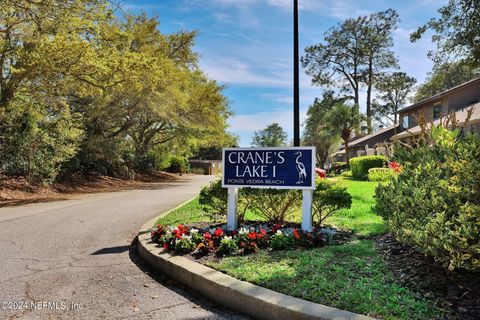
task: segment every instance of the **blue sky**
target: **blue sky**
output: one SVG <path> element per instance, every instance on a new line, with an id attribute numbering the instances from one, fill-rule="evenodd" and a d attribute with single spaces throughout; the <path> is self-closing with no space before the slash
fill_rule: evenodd
<path id="1" fill-rule="evenodd" d="M 144 0 L 132 1 L 125 0 L 123 7 L 125 11 L 133 13 L 147 12 L 150 16 L 158 16 L 160 23 L 160 30 L 165 33 L 172 33 L 181 30 L 198 30 L 199 34 L 194 49 L 200 54 L 200 67 L 213 79 L 226 86 L 224 93 L 230 100 L 231 108 L 235 114 L 229 121 L 230 126 L 229 131 L 240 135 L 240 146 L 249 146 L 254 131 L 262 129 L 272 122 L 278 122 L 287 132 L 292 140 L 293 78 L 293 53 L 292 14 L 293 0 Z M 299 20 L 300 56 L 305 47 L 320 42 L 326 30 L 347 18 L 354 17 L 392 8 L 398 11 L 401 20 L 394 34 L 395 52 L 399 60 L 401 70 L 418 79 L 419 83 L 423 82 L 433 64 L 427 57 L 427 52 L 435 48 L 428 36 L 415 43 L 410 43 L 409 34 L 436 14 L 436 10 L 448 1 L 444 0 L 299 0 L 300 12 Z M 323 89 L 312 85 L 309 77 L 301 69 L 300 78 L 300 96 L 301 122 L 305 119 L 306 111 L 315 98 L 321 96 Z M 365 99 L 363 92 L 361 98 Z"/>

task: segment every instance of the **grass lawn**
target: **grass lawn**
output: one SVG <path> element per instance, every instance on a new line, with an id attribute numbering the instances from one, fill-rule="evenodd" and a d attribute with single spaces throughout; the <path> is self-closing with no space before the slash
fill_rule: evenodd
<path id="1" fill-rule="evenodd" d="M 440 312 L 436 310 L 426 301 L 415 297 L 412 292 L 395 284 L 393 277 L 378 254 L 372 240 L 357 240 L 349 244 L 319 248 L 301 251 L 288 251 L 270 252 L 262 251 L 256 254 L 223 258 L 218 262 L 206 262 L 209 266 L 222 271 L 236 278 L 250 282 L 276 291 L 307 300 L 363 314 L 386 319 L 426 319 L 439 316 Z"/>
<path id="2" fill-rule="evenodd" d="M 199 198 L 197 197 L 181 207 L 176 209 L 172 211 L 164 217 L 159 218 L 155 224 L 158 224 L 175 226 L 182 223 L 188 223 L 199 222 L 203 221 L 208 222 L 210 221 L 209 217 L 206 215 L 199 203 Z"/>
<path id="3" fill-rule="evenodd" d="M 261 251 L 257 254 L 229 257 L 213 262 L 206 262 L 212 267 L 240 279 L 247 281 L 290 295 L 318 303 L 386 319 L 427 319 L 441 316 L 441 311 L 435 308 L 430 302 L 416 297 L 411 290 L 396 285 L 392 274 L 388 269 L 376 249 L 373 241 L 367 238 L 385 233 L 386 229 L 382 218 L 376 215 L 372 209 L 375 204 L 374 193 L 377 183 L 338 178 L 338 183 L 346 187 L 352 198 L 352 207 L 347 210 L 342 210 L 329 217 L 326 223 L 343 228 L 350 229 L 359 237 L 347 244 L 304 250 L 296 250 L 272 252 Z M 202 210 L 197 199 L 159 219 L 158 223 L 165 225 L 176 225 L 180 223 L 191 223 L 209 220 Z M 255 213 L 247 212 L 247 218 L 256 219 Z M 293 219 L 299 221 L 300 211 Z"/>
<path id="4" fill-rule="evenodd" d="M 350 209 L 343 209 L 328 218 L 325 223 L 349 229 L 353 231 L 358 235 L 363 236 L 374 236 L 382 234 L 386 232 L 386 227 L 382 218 L 375 213 L 372 208 L 375 204 L 374 194 L 378 182 L 358 181 L 342 178 L 334 178 L 341 185 L 347 188 L 347 191 L 352 195 L 352 205 Z"/>

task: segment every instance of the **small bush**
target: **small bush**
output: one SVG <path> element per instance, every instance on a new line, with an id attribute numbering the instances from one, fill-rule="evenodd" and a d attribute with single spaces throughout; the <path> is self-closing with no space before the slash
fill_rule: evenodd
<path id="1" fill-rule="evenodd" d="M 185 157 L 177 156 L 172 156 L 170 159 L 169 163 L 169 167 L 167 169 L 168 172 L 175 173 L 184 173 L 188 172 L 189 165 L 187 160 Z"/>
<path id="2" fill-rule="evenodd" d="M 334 212 L 344 208 L 351 208 L 352 198 L 345 188 L 337 186 L 335 183 L 322 179 L 323 180 L 318 179 L 316 182 L 316 187 L 313 194 L 312 211 L 313 218 L 315 226 L 320 226 L 324 220 Z"/>
<path id="3" fill-rule="evenodd" d="M 372 168 L 368 170 L 368 179 L 369 181 L 380 182 L 385 182 L 390 181 L 391 178 L 395 178 L 398 174 L 396 172 L 389 168 Z"/>
<path id="4" fill-rule="evenodd" d="M 386 221 L 388 226 L 398 239 L 413 246 L 422 252 L 433 257 L 450 269 L 461 268 L 473 270 L 480 269 L 480 158 L 480 137 L 472 135 L 459 139 L 459 131 L 452 132 L 439 126 L 431 131 L 431 142 L 408 149 L 396 145 L 395 158 L 402 166 L 402 172 L 388 184 L 380 184 L 376 190 L 377 203 L 376 208 L 379 213 Z"/>
<path id="5" fill-rule="evenodd" d="M 342 177 L 348 178 L 352 178 L 352 171 L 350 170 L 345 170 L 347 171 L 343 171 L 341 174 Z"/>
<path id="6" fill-rule="evenodd" d="M 258 215 L 267 221 L 277 223 L 284 223 L 287 217 L 300 207 L 301 199 L 301 193 L 297 190 L 273 189 L 266 189 L 244 188 L 242 191 L 242 196 L 247 206 L 257 211 Z"/>
<path id="7" fill-rule="evenodd" d="M 227 202 L 228 196 L 227 189 L 222 187 L 221 183 L 221 179 L 216 179 L 207 186 L 203 187 L 200 192 L 199 199 L 199 204 L 202 205 L 203 210 L 209 215 L 212 220 L 217 221 L 219 220 L 219 216 L 225 216 L 227 211 Z"/>
<path id="8" fill-rule="evenodd" d="M 362 156 L 360 157 L 356 157 L 349 160 L 350 168 L 352 172 L 352 178 L 359 180 L 363 180 L 367 179 L 368 175 L 368 170 L 372 168 L 376 168 L 383 167 L 386 163 L 387 159 L 383 156 Z"/>

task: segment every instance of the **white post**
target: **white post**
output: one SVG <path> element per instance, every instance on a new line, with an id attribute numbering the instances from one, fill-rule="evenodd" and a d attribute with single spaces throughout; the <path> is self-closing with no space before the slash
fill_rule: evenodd
<path id="1" fill-rule="evenodd" d="M 302 193 L 303 198 L 302 205 L 302 222 L 301 227 L 303 231 L 307 231 L 308 232 L 312 231 L 312 206 L 313 194 L 313 190 L 303 190 Z"/>
<path id="2" fill-rule="evenodd" d="M 227 214 L 227 230 L 231 231 L 237 229 L 238 225 L 237 213 L 238 207 L 238 188 L 228 188 Z"/>

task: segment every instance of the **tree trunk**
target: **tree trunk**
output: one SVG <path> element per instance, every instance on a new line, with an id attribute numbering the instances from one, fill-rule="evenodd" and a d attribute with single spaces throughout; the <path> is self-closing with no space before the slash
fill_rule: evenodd
<path id="1" fill-rule="evenodd" d="M 345 150 L 345 154 L 346 164 L 349 169 L 349 138 L 344 139 Z"/>

